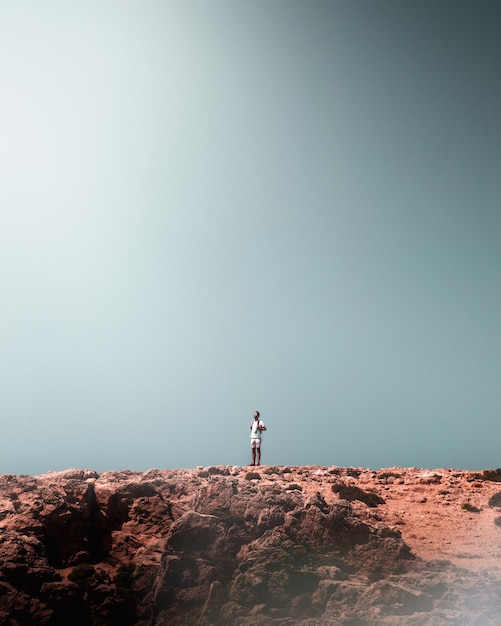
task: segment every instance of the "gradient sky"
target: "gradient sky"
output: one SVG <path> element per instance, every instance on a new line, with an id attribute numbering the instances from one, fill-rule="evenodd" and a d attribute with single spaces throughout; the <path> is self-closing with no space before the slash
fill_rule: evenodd
<path id="1" fill-rule="evenodd" d="M 34 474 L 73 467 L 138 470 L 250 463 L 249 423 L 256 408 L 267 426 L 263 446 L 264 464 L 485 469 L 501 467 L 501 323 L 501 2 L 482 0 L 331 0 L 3 1 L 0 5 L 0 212 L 0 345 L 0 473 Z"/>

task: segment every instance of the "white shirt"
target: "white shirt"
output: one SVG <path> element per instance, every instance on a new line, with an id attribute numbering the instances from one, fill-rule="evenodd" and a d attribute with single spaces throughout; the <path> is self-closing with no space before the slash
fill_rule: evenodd
<path id="1" fill-rule="evenodd" d="M 259 430 L 259 427 L 264 427 L 264 423 L 259 419 L 257 420 L 253 419 L 251 423 L 251 438 L 254 439 L 261 439 L 262 435 L 261 430 Z"/>

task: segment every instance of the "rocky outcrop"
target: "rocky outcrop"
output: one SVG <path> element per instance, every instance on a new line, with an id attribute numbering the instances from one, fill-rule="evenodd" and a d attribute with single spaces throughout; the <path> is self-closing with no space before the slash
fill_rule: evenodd
<path id="1" fill-rule="evenodd" d="M 255 468 L 215 467 L 192 470 L 102 473 L 77 469 L 37 476 L 0 476 L 0 623 L 7 625 L 118 625 L 283 626 L 403 624 L 407 625 L 498 624 L 501 610 L 500 572 L 460 569 L 448 561 L 423 561 L 403 539 L 400 528 L 384 522 L 387 500 L 392 497 L 391 475 L 372 472 L 370 487 L 365 479 L 370 471 L 338 468 Z"/>

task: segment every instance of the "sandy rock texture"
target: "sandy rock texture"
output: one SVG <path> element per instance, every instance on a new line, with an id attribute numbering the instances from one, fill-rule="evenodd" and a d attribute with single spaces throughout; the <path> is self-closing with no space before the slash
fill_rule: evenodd
<path id="1" fill-rule="evenodd" d="M 498 625 L 501 607 L 501 484 L 471 472 L 449 469 L 389 468 L 375 471 L 363 468 L 315 467 L 233 467 L 219 466 L 194 469 L 105 472 L 75 469 L 36 476 L 0 476 L 0 625 L 56 625 L 261 626 L 450 625 Z"/>

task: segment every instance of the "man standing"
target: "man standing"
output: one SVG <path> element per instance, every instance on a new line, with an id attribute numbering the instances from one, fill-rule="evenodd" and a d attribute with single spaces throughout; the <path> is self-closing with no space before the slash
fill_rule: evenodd
<path id="1" fill-rule="evenodd" d="M 251 445 L 252 453 L 252 461 L 251 466 L 260 465 L 261 455 L 261 446 L 262 432 L 266 431 L 266 427 L 263 422 L 260 418 L 260 413 L 257 411 L 255 411 L 252 422 L 250 426 Z M 256 461 L 256 451 L 257 453 L 257 464 Z"/>

